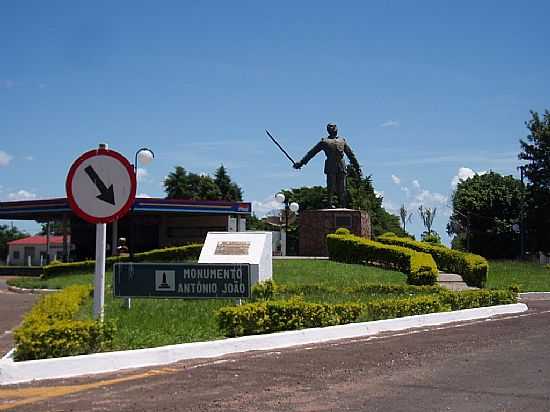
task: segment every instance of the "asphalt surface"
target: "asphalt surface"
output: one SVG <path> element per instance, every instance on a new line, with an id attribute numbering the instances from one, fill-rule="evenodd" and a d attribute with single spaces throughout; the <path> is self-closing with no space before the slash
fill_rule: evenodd
<path id="1" fill-rule="evenodd" d="M 502 316 L 496 319 L 454 324 L 434 328 L 420 329 L 362 339 L 340 341 L 308 347 L 300 347 L 271 352 L 249 353 L 217 359 L 178 363 L 164 368 L 147 369 L 93 377 L 14 386 L 0 389 L 0 409 L 30 411 L 337 411 L 550 411 L 550 301 L 528 301 L 529 311 L 523 314 Z"/>
<path id="2" fill-rule="evenodd" d="M 23 294 L 13 293 L 7 290 L 6 280 L 10 277 L 0 277 L 0 358 L 10 350 L 12 349 L 13 345 L 12 333 L 11 332 L 20 322 L 24 314 L 31 309 L 37 298 L 37 295 L 29 294 Z"/>

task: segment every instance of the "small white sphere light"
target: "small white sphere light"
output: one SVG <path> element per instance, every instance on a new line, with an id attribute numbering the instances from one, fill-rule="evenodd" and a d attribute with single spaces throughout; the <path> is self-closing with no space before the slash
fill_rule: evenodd
<path id="1" fill-rule="evenodd" d="M 295 202 L 291 202 L 293 203 L 290 203 L 289 207 L 291 211 L 295 213 L 296 212 L 299 210 L 299 204 Z"/>
<path id="2" fill-rule="evenodd" d="M 275 196 L 275 200 L 279 203 L 283 203 L 285 201 L 285 197 L 283 193 L 277 193 Z"/>
<path id="3" fill-rule="evenodd" d="M 138 158 L 140 162 L 144 165 L 151 163 L 154 158 L 154 155 L 152 151 L 148 149 L 143 149 L 145 150 L 141 150 L 138 154 Z"/>

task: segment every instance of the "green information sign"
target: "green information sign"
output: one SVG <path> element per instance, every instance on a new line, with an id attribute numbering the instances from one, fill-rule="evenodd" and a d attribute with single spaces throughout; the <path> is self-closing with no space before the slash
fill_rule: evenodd
<path id="1" fill-rule="evenodd" d="M 190 264 L 150 263 L 116 263 L 113 272 L 114 297 L 177 298 L 187 298 L 191 299 L 204 298 L 250 298 L 250 264 Z"/>

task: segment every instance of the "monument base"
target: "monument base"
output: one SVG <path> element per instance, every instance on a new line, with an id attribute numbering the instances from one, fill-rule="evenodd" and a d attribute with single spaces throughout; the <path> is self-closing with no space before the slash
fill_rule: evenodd
<path id="1" fill-rule="evenodd" d="M 326 236 L 334 232 L 339 228 L 348 228 L 352 234 L 363 237 L 371 238 L 371 223 L 369 214 L 365 210 L 346 209 L 340 208 L 334 209 L 308 210 L 300 212 L 299 219 L 299 254 L 302 256 L 328 256 L 328 252 L 326 242 Z"/>

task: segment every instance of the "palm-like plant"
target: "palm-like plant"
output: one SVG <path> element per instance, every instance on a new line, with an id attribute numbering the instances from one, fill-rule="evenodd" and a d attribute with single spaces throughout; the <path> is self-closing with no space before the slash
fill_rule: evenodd
<path id="1" fill-rule="evenodd" d="M 425 227 L 428 234 L 432 233 L 432 229 L 434 219 L 435 219 L 437 208 L 425 208 L 424 209 L 422 205 L 419 208 L 419 213 Z"/>
<path id="2" fill-rule="evenodd" d="M 407 223 L 411 223 L 412 219 L 412 212 L 408 212 L 408 211 L 403 203 L 400 208 L 400 217 L 402 224 L 404 233 L 405 231 L 406 233 L 406 225 Z"/>

